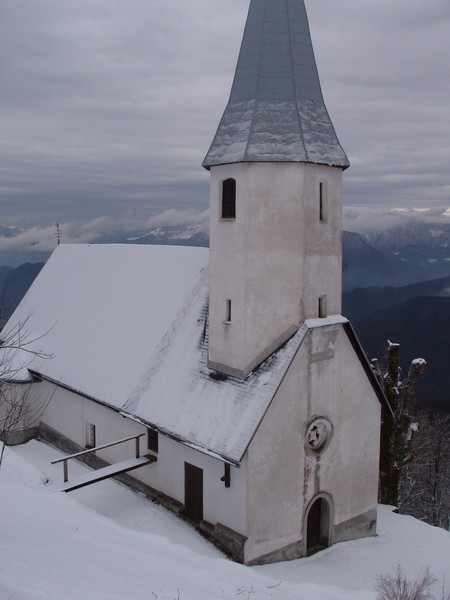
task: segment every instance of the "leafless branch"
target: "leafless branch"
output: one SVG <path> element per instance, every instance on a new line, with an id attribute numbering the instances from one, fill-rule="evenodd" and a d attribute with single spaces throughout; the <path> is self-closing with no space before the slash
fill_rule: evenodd
<path id="1" fill-rule="evenodd" d="M 408 580 L 399 564 L 393 574 L 386 574 L 380 575 L 377 579 L 376 592 L 377 590 L 377 600 L 434 600 L 430 589 L 437 581 L 435 577 L 431 574 L 429 567 L 426 567 L 422 574 L 413 580 Z"/>
<path id="2" fill-rule="evenodd" d="M 28 327 L 28 322 L 31 316 L 31 312 L 24 320 L 18 320 L 2 332 L 0 340 L 0 440 L 7 444 L 14 432 L 23 429 L 33 426 L 39 419 L 50 401 L 51 395 L 43 399 L 35 398 L 32 392 L 32 377 L 27 370 L 31 362 L 35 359 L 51 359 L 52 355 L 40 349 L 37 344 L 52 330 L 50 329 L 43 334 L 33 335 Z M 0 466 L 2 461 L 4 450 L 4 444 L 0 452 Z"/>

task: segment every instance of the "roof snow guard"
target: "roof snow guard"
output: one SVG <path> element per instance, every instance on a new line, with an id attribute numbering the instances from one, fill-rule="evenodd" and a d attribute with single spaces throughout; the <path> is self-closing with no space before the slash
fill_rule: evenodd
<path id="1" fill-rule="evenodd" d="M 229 101 L 203 165 L 208 170 L 211 166 L 241 162 L 304 162 L 329 165 L 346 169 L 349 165 L 348 159 L 338 140 L 323 99 L 310 34 L 304 0 L 251 0 L 248 16 Z"/>

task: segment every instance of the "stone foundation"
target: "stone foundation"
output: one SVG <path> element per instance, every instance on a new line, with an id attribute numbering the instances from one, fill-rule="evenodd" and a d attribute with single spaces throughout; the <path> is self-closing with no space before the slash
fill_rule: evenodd
<path id="1" fill-rule="evenodd" d="M 334 526 L 333 543 L 353 540 L 376 535 L 377 514 L 377 510 L 374 509 Z"/>
<path id="2" fill-rule="evenodd" d="M 35 427 L 30 427 L 25 429 L 17 430 L 10 432 L 5 443 L 8 446 L 13 446 L 22 444 L 27 442 L 39 436 L 39 427 Z M 0 437 L 0 441 L 5 441 L 1 435 Z"/>
<path id="3" fill-rule="evenodd" d="M 303 557 L 303 541 L 302 539 L 298 541 L 259 557 L 245 562 L 247 566 L 270 564 L 283 561 L 294 560 Z"/>

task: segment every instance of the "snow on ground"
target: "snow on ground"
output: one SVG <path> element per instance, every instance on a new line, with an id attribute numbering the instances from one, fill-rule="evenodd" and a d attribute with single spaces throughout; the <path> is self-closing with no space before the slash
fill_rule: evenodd
<path id="1" fill-rule="evenodd" d="M 0 600 L 206 600 L 227 599 L 248 600 L 375 600 L 374 584 L 377 574 L 393 570 L 399 563 L 410 576 L 416 576 L 427 564 L 440 580 L 450 581 L 450 533 L 423 524 L 414 519 L 395 515 L 388 507 L 379 507 L 379 537 L 338 544 L 310 558 L 260 567 L 248 568 L 231 562 L 176 516 L 116 482 L 108 480 L 66 495 L 58 491 L 62 481 L 62 466 L 49 464 L 61 454 L 50 446 L 34 441 L 23 446 L 6 449 L 0 475 Z M 69 466 L 69 477 L 83 474 L 88 467 L 75 462 Z M 439 599 L 442 593 L 436 585 L 435 594 Z"/>

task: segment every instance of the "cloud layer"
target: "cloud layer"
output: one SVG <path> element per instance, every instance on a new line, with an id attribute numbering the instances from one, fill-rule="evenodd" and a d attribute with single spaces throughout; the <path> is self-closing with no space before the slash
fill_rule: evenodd
<path id="1" fill-rule="evenodd" d="M 0 24 L 0 222 L 44 225 L 57 221 L 93 220 L 103 215 L 124 219 L 130 214 L 145 219 L 169 209 L 205 209 L 208 202 L 208 174 L 200 167 L 228 97 L 249 0 L 196 0 L 195 4 L 179 0 L 39 0 L 7 0 L 2 4 Z M 448 73 L 450 14 L 449 0 L 395 0 L 339 0 L 306 0 L 315 50 L 326 103 L 342 143 L 353 165 L 345 174 L 345 200 L 347 205 L 420 206 L 450 206 L 450 193 L 450 80 Z"/>
<path id="2" fill-rule="evenodd" d="M 125 217 L 106 216 L 84 221 L 80 220 L 62 222 L 58 225 L 63 243 L 91 243 L 116 236 L 116 241 L 124 242 L 127 238 L 130 242 L 161 228 L 176 228 L 185 229 L 192 233 L 209 232 L 209 210 L 199 212 L 191 209 L 178 210 L 172 208 L 143 220 L 136 218 L 131 212 Z M 384 207 L 346 207 L 343 212 L 343 229 L 361 234 L 365 237 L 368 233 L 381 232 L 398 228 L 412 229 L 415 225 L 425 223 L 431 228 L 450 228 L 450 210 L 440 209 L 388 209 Z M 11 264 L 15 266 L 26 260 L 34 262 L 46 259 L 56 246 L 56 224 L 47 224 L 42 226 L 35 226 L 28 228 L 0 228 L 0 264 Z"/>

